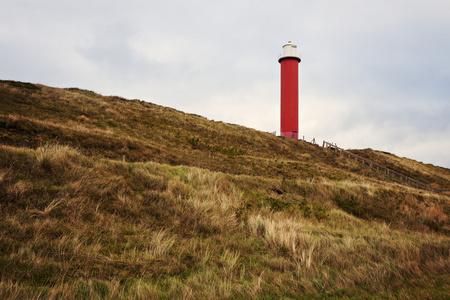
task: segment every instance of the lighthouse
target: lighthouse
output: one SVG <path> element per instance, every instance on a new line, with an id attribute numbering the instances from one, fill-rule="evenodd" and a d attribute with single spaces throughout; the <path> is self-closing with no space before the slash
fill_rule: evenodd
<path id="1" fill-rule="evenodd" d="M 298 65 L 301 60 L 299 55 L 297 55 L 297 46 L 289 42 L 283 46 L 283 51 L 278 60 L 281 66 L 281 123 L 280 127 L 281 135 L 289 138 L 298 139 L 298 117 L 299 113 L 298 98 L 299 85 L 298 84 Z"/>

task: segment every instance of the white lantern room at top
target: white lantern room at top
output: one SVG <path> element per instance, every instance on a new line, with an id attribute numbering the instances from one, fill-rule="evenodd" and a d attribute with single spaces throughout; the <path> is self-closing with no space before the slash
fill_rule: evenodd
<path id="1" fill-rule="evenodd" d="M 291 41 L 290 40 L 287 44 L 283 45 L 283 51 L 279 58 L 279 61 L 284 58 L 287 57 L 292 57 L 298 59 L 300 62 L 300 55 L 297 54 L 297 47 L 296 45 L 291 43 Z"/>

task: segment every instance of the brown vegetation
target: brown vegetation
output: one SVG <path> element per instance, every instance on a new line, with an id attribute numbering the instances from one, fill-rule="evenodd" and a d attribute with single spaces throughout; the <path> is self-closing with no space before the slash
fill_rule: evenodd
<path id="1" fill-rule="evenodd" d="M 74 298 L 198 299 L 261 298 L 309 299 L 314 298 L 443 299 L 449 296 L 450 277 L 449 196 L 418 190 L 393 182 L 352 161 L 305 142 L 281 138 L 239 126 L 212 121 L 148 103 L 104 96 L 77 89 L 55 89 L 40 85 L 2 81 L 0 85 L 0 236 L 0 299 L 43 298 L 47 299 Z M 428 183 L 448 187 L 450 170 L 364 149 L 359 154 Z"/>

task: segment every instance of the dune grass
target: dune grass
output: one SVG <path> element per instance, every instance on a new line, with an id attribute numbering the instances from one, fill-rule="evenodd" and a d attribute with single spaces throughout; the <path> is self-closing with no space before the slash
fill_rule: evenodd
<path id="1" fill-rule="evenodd" d="M 108 97 L 76 88 L 58 89 L 36 84 L 0 80 L 0 299 L 446 299 L 450 293 L 449 196 L 414 189 L 397 183 L 352 160 L 338 156 L 316 145 L 284 138 L 236 125 L 218 122 L 138 100 L 127 100 L 116 96 Z M 382 152 L 366 149 L 352 151 L 423 182 L 439 187 L 450 187 L 450 170 L 421 163 Z"/>
<path id="2" fill-rule="evenodd" d="M 245 298 L 249 299 L 270 298 L 413 298 L 443 299 L 448 295 L 450 241 L 446 233 L 423 225 L 406 224 L 407 230 L 395 222 L 396 215 L 388 222 L 373 218 L 359 218 L 342 210 L 336 195 L 353 195 L 358 200 L 389 192 L 389 187 L 365 183 L 318 181 L 314 182 L 292 181 L 225 174 L 192 167 L 163 165 L 155 163 L 128 163 L 85 156 L 69 146 L 46 145 L 35 150 L 4 146 L 0 148 L 1 193 L 0 250 L 0 297 L 7 299 L 43 298 L 47 299 L 70 298 L 79 299 L 156 298 L 212 299 Z M 423 195 L 423 203 L 441 200 L 432 195 Z M 325 216 L 315 216 L 313 205 L 320 205 Z M 436 217 L 447 225 L 448 221 L 440 211 Z M 306 200 L 303 205 L 296 205 L 296 196 Z M 263 200 L 265 195 L 272 198 L 272 202 Z M 288 204 L 273 205 L 275 200 Z"/>

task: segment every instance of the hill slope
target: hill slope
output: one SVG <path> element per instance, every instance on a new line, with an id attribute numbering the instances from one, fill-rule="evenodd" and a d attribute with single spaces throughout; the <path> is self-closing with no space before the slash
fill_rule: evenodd
<path id="1" fill-rule="evenodd" d="M 138 100 L 128 100 L 118 97 L 104 97 L 93 92 L 77 89 L 59 89 L 27 83 L 0 81 L 0 127 L 2 131 L 0 142 L 11 145 L 20 146 L 26 145 L 34 148 L 46 142 L 53 142 L 72 145 L 88 155 L 122 160 L 124 154 L 128 162 L 151 161 L 176 165 L 190 165 L 228 173 L 293 178 L 319 176 L 327 177 L 346 176 L 349 172 L 363 175 L 370 174 L 357 163 L 331 155 L 328 151 L 308 143 L 275 136 L 241 126 L 212 121 L 200 116 L 185 113 Z M 420 164 L 420 168 L 416 168 L 415 178 L 429 184 L 439 181 L 439 185 L 450 187 L 450 170 L 437 167 Z M 394 164 L 402 166 L 406 159 Z M 412 170 L 406 164 L 402 170 Z"/>
<path id="2" fill-rule="evenodd" d="M 449 197 L 401 186 L 353 161 L 311 144 L 279 137 L 240 126 L 218 122 L 141 101 L 104 96 L 78 89 L 59 89 L 27 83 L 4 81 L 0 83 L 0 220 L 0 296 L 26 298 L 30 296 L 82 298 L 149 298 L 243 298 L 380 297 L 445 298 L 449 287 Z M 423 164 L 366 149 L 359 153 L 375 160 L 383 159 L 394 167 L 425 183 L 449 187 L 450 170 Z"/>

